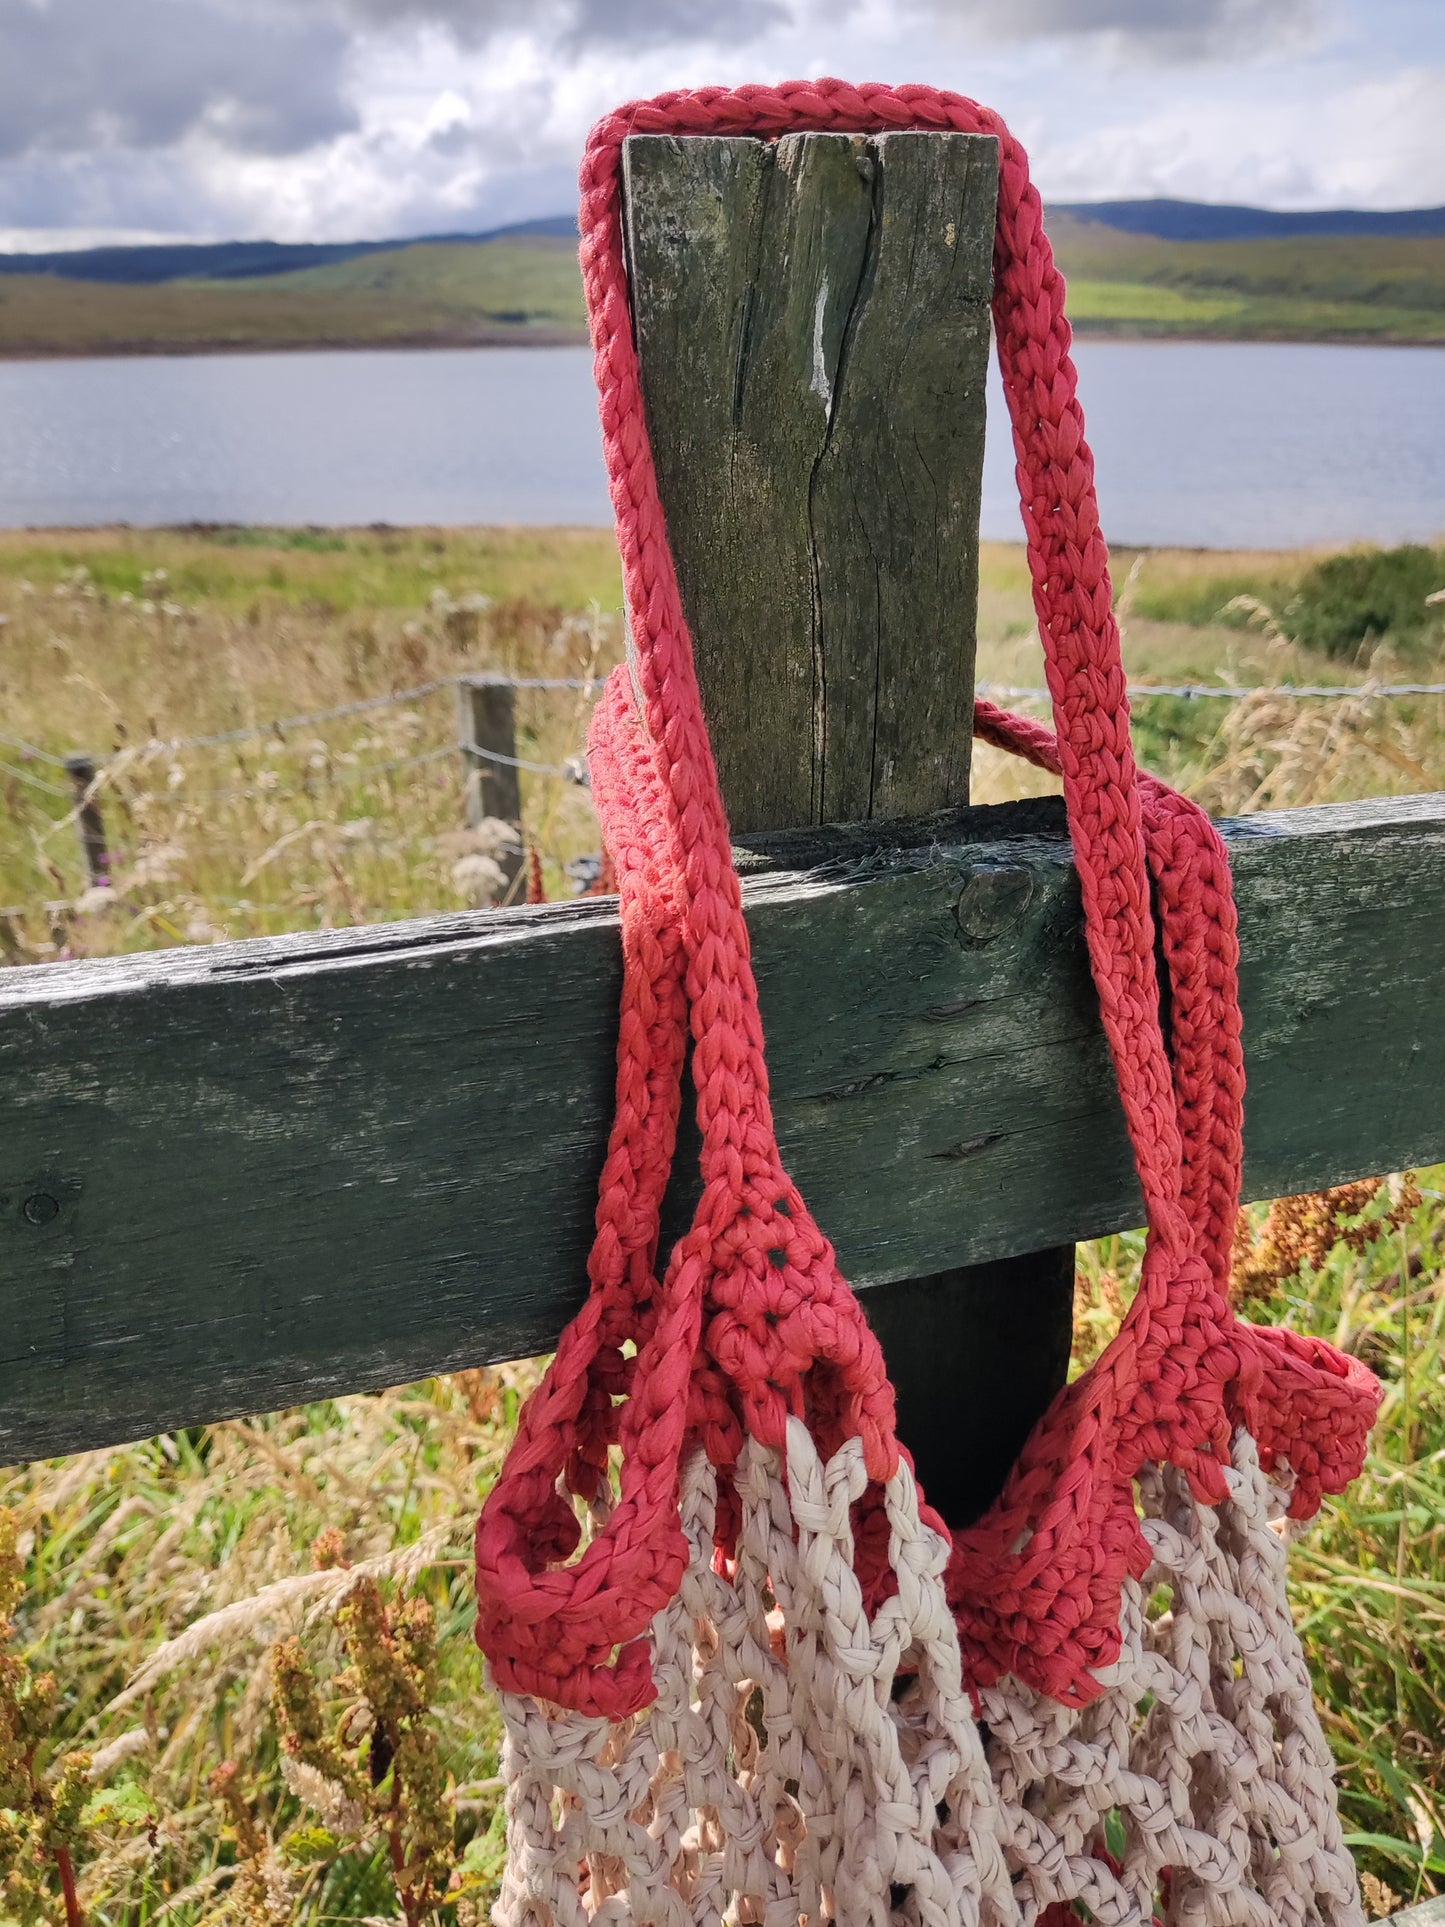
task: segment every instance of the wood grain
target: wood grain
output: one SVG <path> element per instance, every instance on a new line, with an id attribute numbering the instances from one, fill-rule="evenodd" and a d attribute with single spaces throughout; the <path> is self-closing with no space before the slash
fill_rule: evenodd
<path id="1" fill-rule="evenodd" d="M 1383 1927 L 1445 1927 L 1445 1898 L 1437 1897 L 1417 1904 L 1390 1917 Z"/>
<path id="2" fill-rule="evenodd" d="M 617 926 L 606 903 L 578 903 L 0 972 L 0 1450 L 8 1459 L 51 1454 L 546 1349 L 581 1299 L 595 1178 L 608 1119 L 619 978 Z M 1139 1197 L 1085 963 L 1076 884 L 1058 806 L 1048 800 L 924 821 L 756 840 L 745 880 L 782 1150 L 860 1289 L 1123 1229 L 1139 1221 Z M 1227 826 L 1241 911 L 1248 1076 L 1246 1185 L 1250 1196 L 1277 1195 L 1445 1157 L 1445 797 L 1433 796 L 1248 819 Z M 1017 908 L 983 943 L 971 918 L 982 891 Z"/>
<path id="3" fill-rule="evenodd" d="M 990 137 L 901 133 L 871 138 L 809 134 L 776 141 L 635 136 L 623 148 L 629 264 L 648 426 L 729 816 L 736 832 L 936 810 L 966 801 L 970 752 L 979 515 L 998 146 Z"/>

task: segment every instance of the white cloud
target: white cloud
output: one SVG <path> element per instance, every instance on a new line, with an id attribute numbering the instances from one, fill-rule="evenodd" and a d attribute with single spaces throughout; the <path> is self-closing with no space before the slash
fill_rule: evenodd
<path id="1" fill-rule="evenodd" d="M 0 0 L 0 229 L 329 240 L 482 227 L 571 207 L 581 145 L 589 123 L 615 101 L 672 86 L 826 71 L 897 81 L 925 77 L 990 100 L 1026 139 L 1044 192 L 1056 200 L 1169 195 L 1293 206 L 1444 202 L 1445 12 L 1431 0 L 731 0 L 449 0 Z"/>
<path id="2" fill-rule="evenodd" d="M 1240 58 L 1280 44 L 1296 45 L 1315 37 L 1321 24 L 1318 0 L 922 0 L 939 25 L 1013 42 L 1046 38 L 1099 43 L 1120 60 L 1180 62 Z"/>
<path id="3" fill-rule="evenodd" d="M 1327 193 L 1373 205 L 1389 204 L 1403 192 L 1403 204 L 1445 204 L 1445 66 L 1445 62 L 1362 83 L 1337 97 L 1329 106 L 1329 138 L 1318 169 Z"/>
<path id="4" fill-rule="evenodd" d="M 1221 99 L 1194 83 L 1161 108 L 1061 138 L 1044 131 L 1033 148 L 1033 166 L 1046 197 L 1062 201 L 1160 196 L 1294 208 L 1325 206 L 1393 207 L 1445 204 L 1445 152 L 1438 131 L 1445 122 L 1445 69 L 1445 64 L 1376 82 L 1341 82 L 1315 98 L 1288 97 L 1266 77 Z"/>

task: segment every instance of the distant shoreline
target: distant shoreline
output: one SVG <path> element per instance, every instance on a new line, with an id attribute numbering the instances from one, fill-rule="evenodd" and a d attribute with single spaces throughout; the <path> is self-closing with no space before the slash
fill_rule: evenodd
<path id="1" fill-rule="evenodd" d="M 512 332 L 501 329 L 457 332 L 453 335 L 430 332 L 373 339 L 354 337 L 320 340 L 302 338 L 255 341 L 208 341 L 123 340 L 112 343 L 72 346 L 0 345 L 0 361 L 31 361 L 180 358 L 245 354 L 352 352 L 372 351 L 517 347 L 528 348 L 587 347 L 590 341 L 585 331 L 538 328 Z"/>
<path id="2" fill-rule="evenodd" d="M 539 349 L 588 347 L 586 331 L 539 328 L 513 332 L 503 329 L 389 336 L 385 338 L 285 339 L 262 341 L 209 341 L 122 340 L 113 343 L 78 346 L 0 345 L 0 362 L 63 361 L 217 357 L 221 356 L 513 348 Z M 1445 349 L 1445 337 L 1385 337 L 1357 333 L 1247 334 L 1232 335 L 1184 330 L 1129 330 L 1083 324 L 1073 326 L 1074 339 L 1085 343 L 1104 342 L 1137 345 L 1201 344 L 1206 345 L 1320 346 Z"/>

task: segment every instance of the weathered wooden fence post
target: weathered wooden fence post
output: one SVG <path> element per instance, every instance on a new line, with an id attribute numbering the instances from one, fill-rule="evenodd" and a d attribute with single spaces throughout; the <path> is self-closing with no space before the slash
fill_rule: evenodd
<path id="1" fill-rule="evenodd" d="M 759 831 L 950 810 L 968 802 L 984 412 L 997 177 L 997 145 L 990 137 L 902 133 L 870 138 L 811 134 L 779 140 L 635 137 L 625 147 L 626 227 L 643 386 L 664 504 L 727 806 L 737 839 Z M 1072 1245 L 880 1287 L 865 1299 L 899 1391 L 900 1433 L 915 1455 L 929 1496 L 955 1524 L 975 1516 L 995 1494 L 1031 1425 L 1065 1377 L 1072 1315 Z M 950 926 L 931 940 L 979 948 L 1007 937 L 1022 905 L 996 864 L 966 880 Z M 963 1116 L 928 1157 L 962 1163 L 980 1132 Z M 920 1010 L 946 1063 L 950 1029 L 967 1011 Z M 819 1022 L 828 1003 L 828 957 L 818 955 Z M 907 959 L 879 958 L 906 997 Z"/>
<path id="2" fill-rule="evenodd" d="M 515 896 L 515 885 L 525 859 L 520 839 L 522 807 L 515 729 L 515 690 L 510 677 L 484 673 L 460 678 L 457 685 L 459 744 L 466 773 L 466 806 L 468 822 L 474 827 L 487 818 L 500 819 L 518 830 L 517 848 L 498 853 L 497 860 L 507 879 L 509 900 Z"/>
<path id="3" fill-rule="evenodd" d="M 101 811 L 93 790 L 96 774 L 94 758 L 84 753 L 74 753 L 65 757 L 65 769 L 71 781 L 75 805 L 78 837 L 90 887 L 105 887 L 111 883 L 109 856 Z"/>

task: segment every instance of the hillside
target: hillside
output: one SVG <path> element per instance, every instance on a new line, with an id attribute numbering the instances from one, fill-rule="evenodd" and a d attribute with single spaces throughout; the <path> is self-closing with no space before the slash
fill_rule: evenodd
<path id="1" fill-rule="evenodd" d="M 552 344 L 586 339 L 574 240 L 538 236 L 478 243 L 420 243 L 307 269 L 257 277 L 120 284 L 70 280 L 53 274 L 0 277 L 0 353 L 17 356 L 176 352 L 352 346 Z"/>
<path id="2" fill-rule="evenodd" d="M 276 275 L 411 246 L 419 242 L 474 243 L 538 236 L 576 240 L 576 220 L 570 214 L 517 223 L 488 231 L 334 243 L 279 243 L 267 240 L 211 243 L 185 242 L 105 246 L 45 252 L 0 255 L 0 274 L 48 274 L 67 279 L 122 284 L 152 284 L 194 279 L 232 279 Z"/>
<path id="3" fill-rule="evenodd" d="M 585 320 L 575 238 L 535 236 L 478 243 L 421 242 L 396 251 L 373 253 L 341 263 L 270 276 L 264 284 L 236 282 L 234 288 L 259 295 L 273 289 L 278 295 L 292 294 L 345 301 L 372 301 L 462 318 L 479 315 L 494 323 L 581 329 Z"/>
<path id="4" fill-rule="evenodd" d="M 1175 241 L 1219 241 L 1336 236 L 1373 236 L 1393 238 L 1412 236 L 1445 236 L 1445 207 L 1383 211 L 1352 209 L 1288 211 L 1157 198 L 1080 204 L 1052 204 L 1053 216 L 1062 214 L 1129 232 Z"/>
<path id="5" fill-rule="evenodd" d="M 190 248 L 98 250 L 93 279 L 76 278 L 68 263 L 44 256 L 47 272 L 17 272 L 36 257 L 0 257 L 0 355 L 23 356 L 350 346 L 547 344 L 584 341 L 585 324 L 570 216 L 477 237 L 444 237 L 408 243 L 294 247 L 252 243 Z M 1069 311 L 1081 336 L 1445 343 L 1445 232 L 1427 232 L 1439 210 L 1357 218 L 1395 224 L 1397 231 L 1249 233 L 1244 216 L 1299 223 L 1304 217 L 1160 202 L 1050 209 L 1047 224 L 1070 285 Z M 1209 224 L 1217 231 L 1245 232 L 1245 238 L 1181 239 L 1142 230 L 1146 221 L 1167 229 Z"/>
<path id="6" fill-rule="evenodd" d="M 1048 230 L 1069 283 L 1069 310 L 1081 333 L 1184 334 L 1240 339 L 1327 339 L 1445 341 L 1445 235 L 1298 235 L 1260 239 L 1179 241 L 1123 230 L 1061 209 L 1047 215 Z"/>

